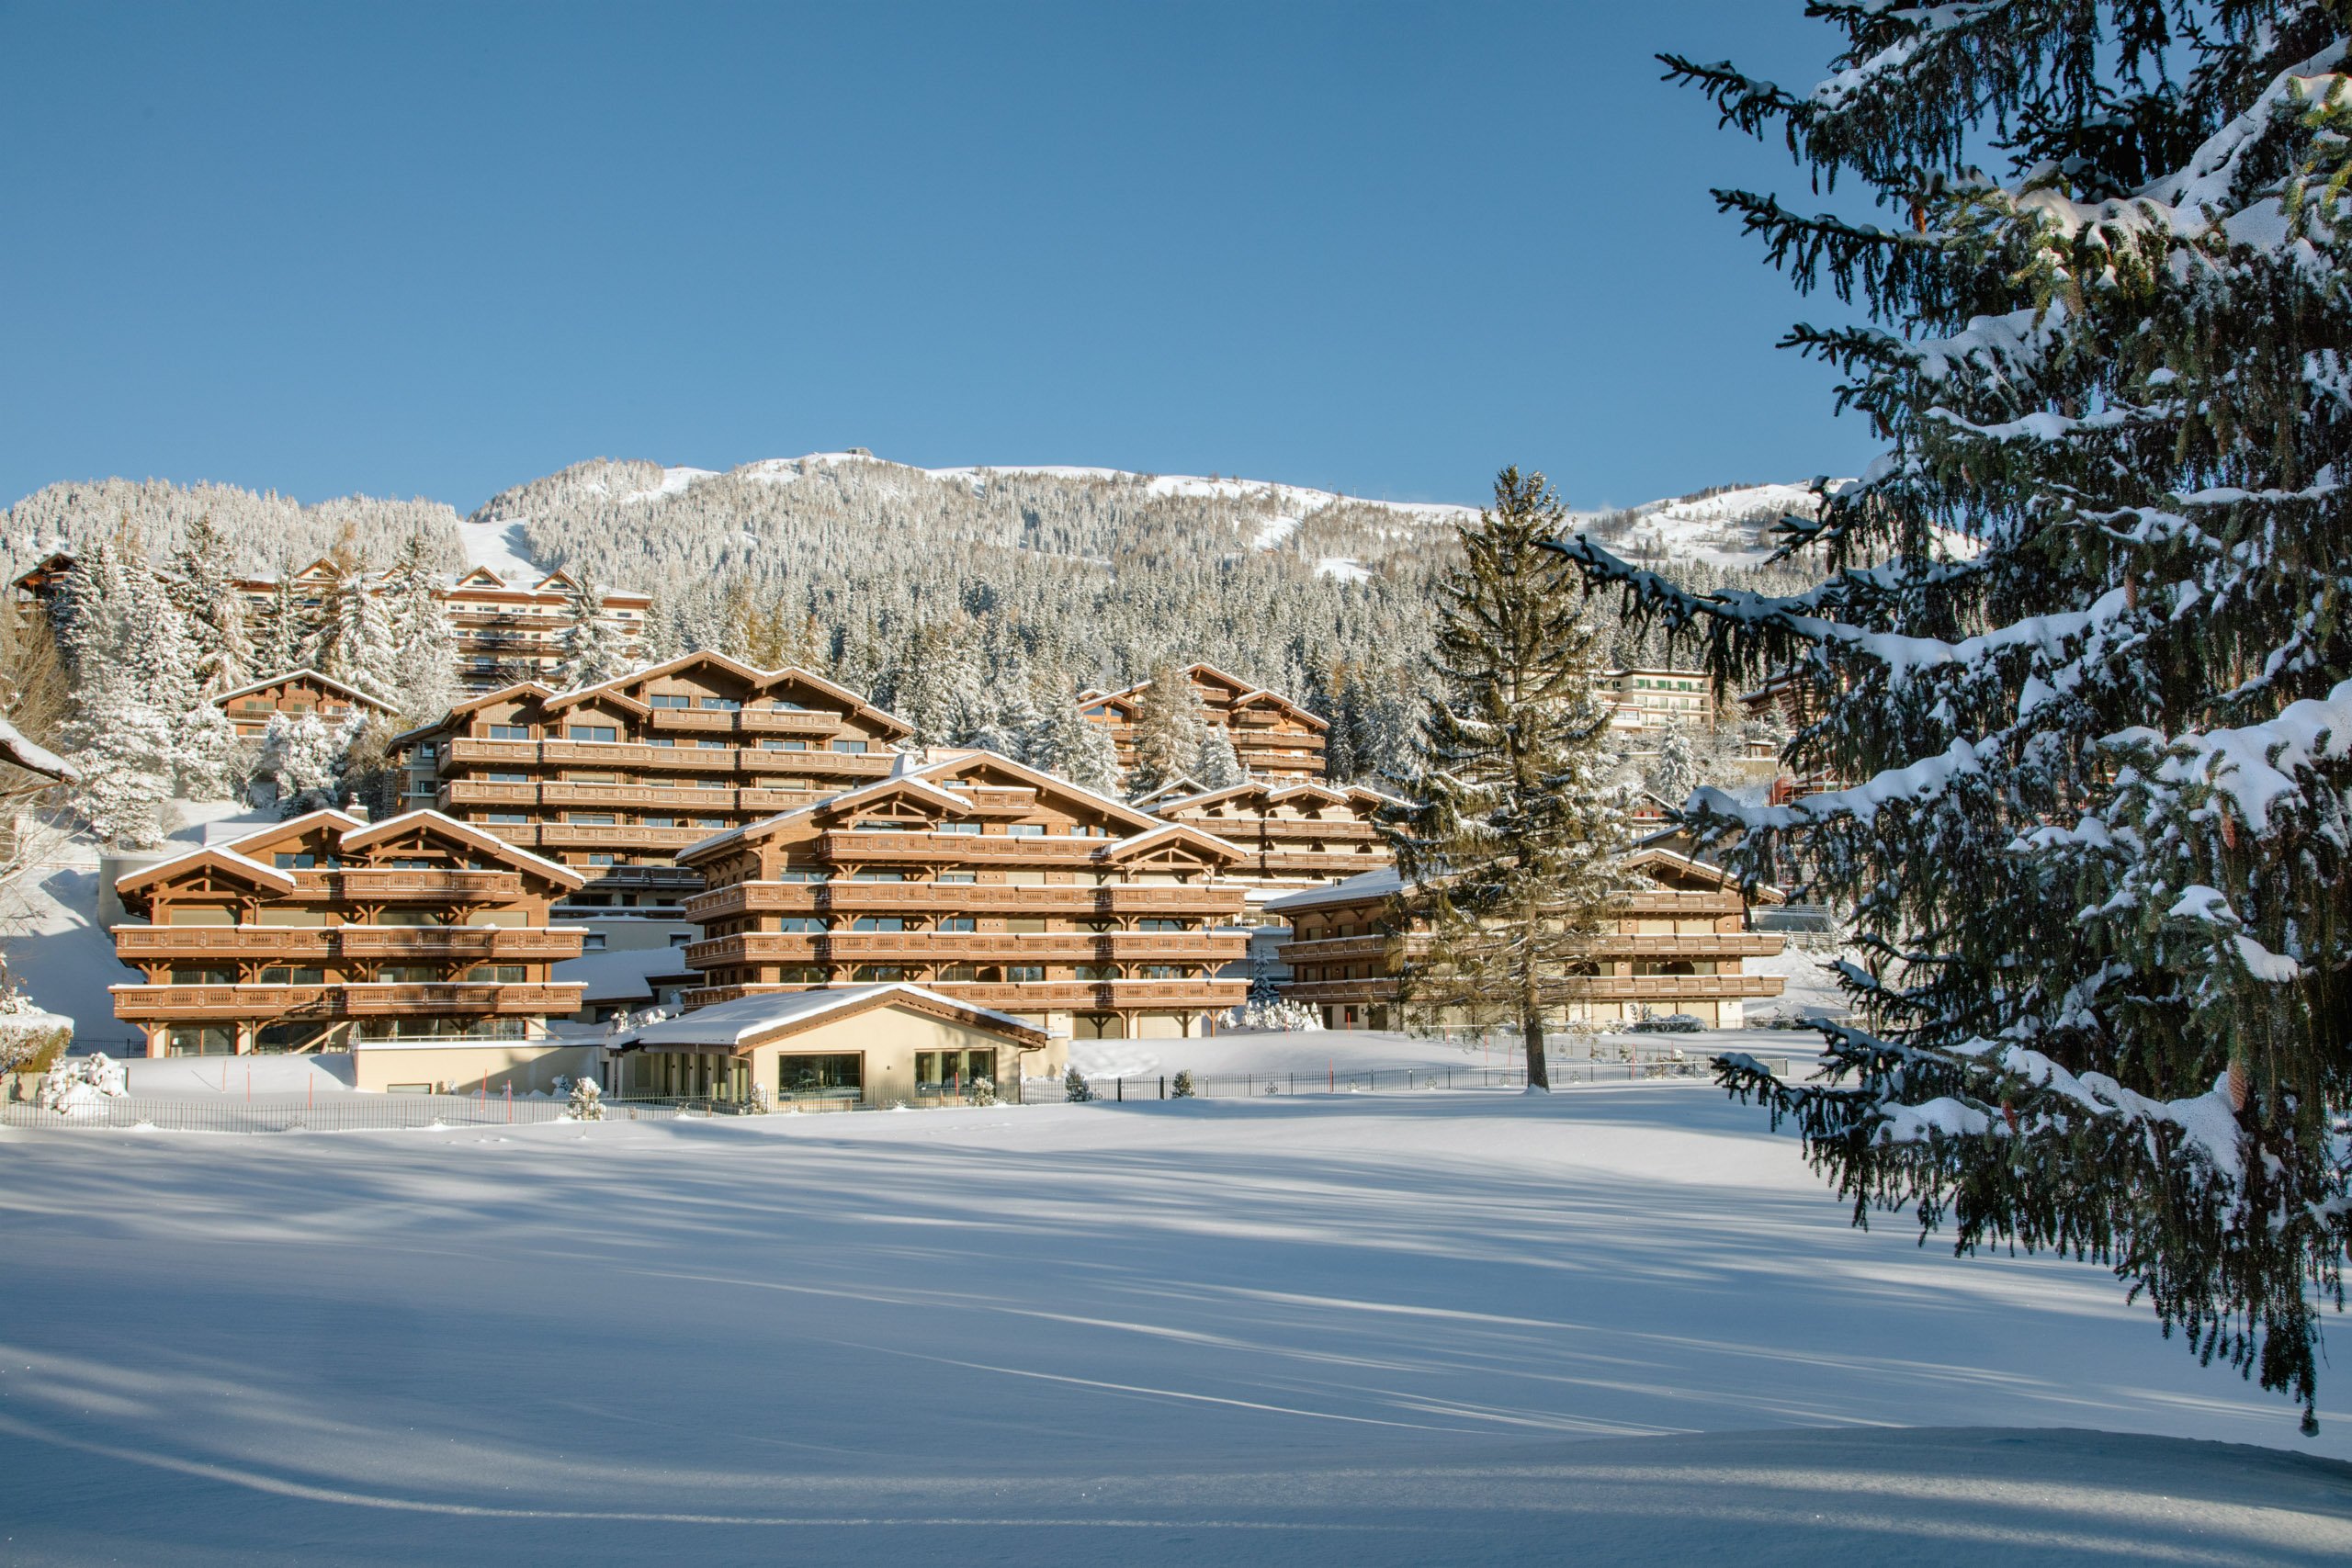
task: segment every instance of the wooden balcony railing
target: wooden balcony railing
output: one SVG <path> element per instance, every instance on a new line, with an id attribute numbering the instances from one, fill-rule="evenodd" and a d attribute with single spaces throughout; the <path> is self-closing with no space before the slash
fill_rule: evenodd
<path id="1" fill-rule="evenodd" d="M 125 986 L 112 988 L 116 1016 L 121 1021 L 323 1019 L 418 1016 L 548 1016 L 578 1012 L 584 988 L 582 985 L 534 984 L 503 985 L 458 982 L 357 984 L 330 986 L 201 985 Z"/>
<path id="2" fill-rule="evenodd" d="M 1248 981 L 1167 981 L 1130 980 L 1108 982 L 1054 981 L 1002 984 L 944 981 L 932 983 L 942 994 L 1001 1010 L 1159 1010 L 1220 1011 L 1238 1005 L 1248 998 Z M 684 993 L 686 1007 L 700 1008 L 753 994 L 803 990 L 814 987 L 797 985 L 704 987 Z"/>
<path id="3" fill-rule="evenodd" d="M 837 830 L 822 833 L 812 847 L 818 855 L 836 861 L 906 860 L 953 864 L 962 863 L 1068 867 L 1089 864 L 1114 840 L 1101 838 L 1023 837 L 998 834 L 947 834 L 923 831 L 898 832 Z"/>
<path id="4" fill-rule="evenodd" d="M 704 969 L 749 963 L 852 963 L 911 961 L 928 963 L 1035 963 L 1179 962 L 1219 965 L 1246 957 L 1247 935 L 1204 932 L 843 932 L 824 933 L 743 932 L 694 942 L 684 950 L 687 964 Z"/>
<path id="5" fill-rule="evenodd" d="M 116 928 L 117 955 L 125 962 L 190 957 L 215 957 L 313 964 L 340 957 L 377 959 L 404 957 L 555 962 L 580 956 L 582 933 L 527 928 L 456 927 L 393 927 L 352 925 L 327 928 L 128 926 Z"/>
<path id="6" fill-rule="evenodd" d="M 725 829 L 718 828 L 655 828 L 638 826 L 548 823 L 483 825 L 485 829 L 519 847 L 545 850 L 601 850 L 665 852 L 684 848 Z M 582 865 L 572 868 L 585 875 L 595 875 L 607 868 Z"/>
<path id="7" fill-rule="evenodd" d="M 521 874 L 509 872 L 451 871 L 424 869 L 345 869 L 322 874 L 332 879 L 332 896 L 356 902 L 425 900 L 458 904 L 512 902 L 524 897 Z M 302 874 L 298 880 L 306 883 L 313 874 Z"/>
<path id="8" fill-rule="evenodd" d="M 687 918 L 705 923 L 752 913 L 810 914 L 832 911 L 858 913 L 915 912 L 946 914 L 989 911 L 1049 915 L 1131 914 L 1194 915 L 1224 919 L 1238 918 L 1245 905 L 1241 884 L 1227 882 L 1186 886 L 1121 885 L 1012 886 L 1003 884 L 860 883 L 844 880 L 828 883 L 746 883 L 708 890 L 687 903 Z"/>

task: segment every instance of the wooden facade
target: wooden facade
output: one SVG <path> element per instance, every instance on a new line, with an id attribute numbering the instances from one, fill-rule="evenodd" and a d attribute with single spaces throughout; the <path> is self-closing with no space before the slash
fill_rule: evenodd
<path id="1" fill-rule="evenodd" d="M 760 992 L 906 981 L 1079 1038 L 1197 1034 L 1246 997 L 1247 981 L 1219 977 L 1243 956 L 1243 886 L 1227 874 L 1247 857 L 1239 847 L 1187 824 L 1170 823 L 990 752 L 968 750 L 921 764 L 910 757 L 894 776 L 707 840 L 678 856 L 709 883 L 686 907 L 706 934 L 686 953 L 709 984 L 688 997 L 690 1006 L 716 1004 Z"/>
<path id="2" fill-rule="evenodd" d="M 392 706 L 317 671 L 305 669 L 269 675 L 213 699 L 215 705 L 224 709 L 240 739 L 257 739 L 265 734 L 271 719 L 280 714 L 292 717 L 315 715 L 331 728 L 345 722 L 355 710 L 364 710 L 388 719 L 396 716 Z"/>
<path id="3" fill-rule="evenodd" d="M 1637 744 L 1653 743 L 1668 729 L 1679 726 L 1697 731 L 1712 728 L 1717 720 L 1711 678 L 1703 671 L 1666 668 L 1608 671 L 1594 677 L 1596 691 L 1609 711 L 1611 734 Z"/>
<path id="4" fill-rule="evenodd" d="M 1690 1013 L 1711 1027 L 1738 1027 L 1746 1002 L 1780 996 L 1785 982 L 1778 976 L 1747 974 L 1745 960 L 1780 954 L 1785 939 L 1748 930 L 1749 900 L 1728 873 L 1668 851 L 1647 847 L 1625 857 L 1642 885 L 1618 897 L 1616 931 L 1603 937 L 1589 973 L 1562 974 L 1549 989 L 1559 1017 L 1605 1025 L 1627 1023 L 1647 1014 Z M 1398 876 L 1392 871 L 1273 900 L 1267 908 L 1291 921 L 1293 937 L 1279 952 L 1293 974 L 1283 995 L 1320 1010 L 1329 1028 L 1405 1028 L 1397 1000 L 1400 969 L 1426 948 Z M 1762 888 L 1755 901 L 1781 903 L 1779 892 Z"/>
<path id="5" fill-rule="evenodd" d="M 910 726 L 840 686 L 797 668 L 762 671 L 716 654 L 695 652 L 599 685 L 559 693 L 531 682 L 472 698 L 432 725 L 394 738 L 411 807 L 429 807 L 574 868 L 589 881 L 567 907 L 575 911 L 673 908 L 702 886 L 700 876 L 678 863 L 678 851 L 730 829 L 887 776 Z"/>
<path id="6" fill-rule="evenodd" d="M 112 987 L 116 1016 L 146 1031 L 149 1055 L 342 1049 L 377 1040 L 525 1041 L 545 1036 L 547 1020 L 578 1011 L 582 987 L 550 981 L 549 965 L 580 954 L 581 932 L 549 926 L 550 905 L 580 884 L 578 874 L 433 811 L 414 811 L 374 824 L 325 809 L 162 862 L 119 880 L 124 908 L 149 922 L 114 927 L 117 957 L 143 975 L 143 984 Z"/>
<path id="7" fill-rule="evenodd" d="M 1283 779 L 1316 779 L 1323 776 L 1326 721 L 1297 703 L 1204 663 L 1194 663 L 1184 670 L 1211 721 L 1226 728 L 1241 766 L 1253 776 Z M 1123 773 L 1135 765 L 1135 727 L 1140 696 L 1152 683 L 1148 680 L 1114 693 L 1081 695 L 1080 711 L 1090 719 L 1111 729 Z"/>
<path id="8" fill-rule="evenodd" d="M 1378 811 L 1403 804 L 1389 795 L 1361 786 L 1327 784 L 1314 782 L 1255 779 L 1242 785 L 1175 796 L 1160 795 L 1141 803 L 1164 819 L 1191 825 L 1242 848 L 1247 857 L 1226 874 L 1267 894 L 1319 886 L 1387 867 L 1394 857 L 1374 824 Z"/>

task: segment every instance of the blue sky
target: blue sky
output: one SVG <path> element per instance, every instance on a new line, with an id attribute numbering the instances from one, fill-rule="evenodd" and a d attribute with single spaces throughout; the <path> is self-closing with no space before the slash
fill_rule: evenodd
<path id="1" fill-rule="evenodd" d="M 0 503 L 54 481 L 111 475 L 220 480 L 299 495 L 424 494 L 469 509 L 497 489 L 597 455 L 713 467 L 855 445 L 918 465 L 1051 462 L 1250 476 L 1403 499 L 1476 500 L 1501 463 L 1544 468 L 1576 506 L 1629 502 L 1723 482 L 1851 471 L 1872 449 L 1856 418 L 1832 418 L 1828 374 L 1771 346 L 1791 320 L 1836 318 L 1835 301 L 1797 299 L 1711 205 L 1711 184 L 1800 188 L 1785 156 L 1717 130 L 1702 100 L 1660 84 L 1650 53 L 1669 47 L 1809 82 L 1826 51 L 1795 3 L 1324 6 L 1250 5 L 1 6 Z"/>

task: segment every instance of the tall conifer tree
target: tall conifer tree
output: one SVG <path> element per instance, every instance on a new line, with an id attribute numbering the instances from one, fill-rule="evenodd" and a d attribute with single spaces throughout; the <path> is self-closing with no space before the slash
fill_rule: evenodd
<path id="1" fill-rule="evenodd" d="M 1429 924 L 1429 952 L 1407 965 L 1402 997 L 1409 1010 L 1507 1020 L 1521 1035 L 1530 1088 L 1549 1088 L 1544 1048 L 1545 1022 L 1577 994 L 1576 970 L 1590 960 L 1618 885 L 1625 820 L 1606 775 L 1607 714 L 1594 693 L 1597 651 L 1573 572 L 1544 545 L 1565 527 L 1565 509 L 1541 476 L 1508 468 L 1497 479 L 1493 506 L 1458 531 L 1462 560 L 1441 586 L 1433 672 L 1440 687 L 1423 721 L 1427 764 L 1417 784 L 1418 803 L 1385 814 L 1382 831 L 1396 852 L 1408 907 Z"/>
<path id="2" fill-rule="evenodd" d="M 1850 785 L 1774 809 L 1702 792 L 1694 824 L 1749 874 L 1786 879 L 1852 913 L 1869 960 L 1847 975 L 1860 1020 L 1829 1033 L 1830 1087 L 1784 1082 L 1745 1056 L 1719 1063 L 1725 1083 L 1792 1117 L 1856 1213 L 1908 1207 L 1961 1247 L 2010 1244 L 2106 1260 L 2200 1357 L 2219 1355 L 2312 1410 L 2319 1301 L 2337 1302 L 2352 1214 L 2339 1120 L 2352 1103 L 2352 628 L 2341 613 L 2351 493 L 2352 231 L 2344 202 L 2352 170 L 2351 8 L 2341 0 L 1815 5 L 1846 39 L 1820 86 L 1792 94 L 1725 65 L 1668 60 L 1739 130 L 1783 142 L 1815 182 L 1858 182 L 1897 219 L 1887 227 L 1798 215 L 1767 195 L 1717 193 L 1799 287 L 1862 301 L 1871 321 L 1795 330 L 1789 342 L 1844 372 L 1839 401 L 1869 418 L 1888 452 L 1786 534 L 1820 550 L 1826 581 L 1797 599 L 1685 592 L 1579 539 L 1560 546 L 1646 618 L 1702 636 L 1721 682 L 1785 670 L 1817 718 L 1791 740 L 1786 761 Z"/>

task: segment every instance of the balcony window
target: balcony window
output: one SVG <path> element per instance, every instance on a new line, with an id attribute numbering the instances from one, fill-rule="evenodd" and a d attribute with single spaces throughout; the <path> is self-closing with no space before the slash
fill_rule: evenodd
<path id="1" fill-rule="evenodd" d="M 676 827 L 678 823 L 674 817 L 662 816 L 657 817 L 650 816 L 642 818 L 642 825 L 649 828 L 656 828 L 668 829 Z"/>
<path id="2" fill-rule="evenodd" d="M 851 881 L 860 883 L 902 883 L 908 880 L 905 874 L 900 871 L 862 870 L 853 874 Z"/>
<path id="3" fill-rule="evenodd" d="M 806 751 L 807 748 L 806 740 L 768 739 L 762 741 L 762 749 L 771 750 Z"/>
<path id="4" fill-rule="evenodd" d="M 608 826 L 616 825 L 616 816 L 610 813 L 585 813 L 574 811 L 567 814 L 567 821 L 574 825 Z"/>
<path id="5" fill-rule="evenodd" d="M 309 852 L 279 852 L 273 857 L 277 869 L 314 869 L 320 864 L 318 857 Z"/>
<path id="6" fill-rule="evenodd" d="M 719 711 L 740 711 L 742 705 L 740 700 L 729 698 L 705 695 L 698 700 L 698 705 L 703 709 Z"/>
<path id="7" fill-rule="evenodd" d="M 932 830 L 944 834 L 976 835 L 982 832 L 982 825 L 977 822 L 946 821 L 934 824 Z"/>
<path id="8" fill-rule="evenodd" d="M 526 825 L 528 819 L 525 814 L 514 812 L 492 812 L 485 815 L 480 819 L 487 825 L 510 825 L 516 826 Z"/>
<path id="9" fill-rule="evenodd" d="M 810 711 L 802 705 L 780 698 L 773 700 L 770 705 L 775 712 L 804 712 Z"/>
<path id="10" fill-rule="evenodd" d="M 435 966 L 428 964 L 388 964 L 379 966 L 375 977 L 378 982 L 412 984 L 433 983 L 440 979 L 439 970 Z"/>
<path id="11" fill-rule="evenodd" d="M 1140 932 L 1182 932 L 1190 929 L 1183 920 L 1172 919 L 1145 919 L 1137 921 L 1135 929 Z"/>
<path id="12" fill-rule="evenodd" d="M 589 853 L 585 858 L 585 863 L 592 867 L 608 867 L 620 863 L 611 852 L 597 852 Z"/>
<path id="13" fill-rule="evenodd" d="M 469 982 L 503 984 L 519 984 L 527 982 L 527 966 L 523 964 L 497 964 L 477 965 L 468 971 L 464 976 Z"/>
<path id="14" fill-rule="evenodd" d="M 935 880 L 942 884 L 960 884 L 967 885 L 976 883 L 977 877 L 975 873 L 968 871 L 941 871 Z"/>
<path id="15" fill-rule="evenodd" d="M 491 772 L 483 775 L 485 781 L 492 784 L 526 784 L 529 783 L 529 775 L 517 772 Z"/>
<path id="16" fill-rule="evenodd" d="M 947 932 L 971 932 L 976 931 L 976 923 L 973 918 L 968 916 L 951 916 L 942 918 L 937 924 L 937 931 Z"/>
<path id="17" fill-rule="evenodd" d="M 1007 830 L 1011 837 L 1045 837 L 1046 831 L 1044 825 L 1025 823 L 1010 824 Z"/>
<path id="18" fill-rule="evenodd" d="M 702 829 L 721 829 L 728 826 L 727 819 L 719 817 L 697 817 L 695 820 L 695 826 Z"/>
<path id="19" fill-rule="evenodd" d="M 1015 964 L 1006 966 L 1005 973 L 1008 983 L 1033 983 L 1043 982 L 1046 977 L 1045 966 L 1036 964 Z"/>
<path id="20" fill-rule="evenodd" d="M 643 743 L 649 746 L 674 748 L 676 743 L 673 738 L 647 738 Z"/>
<path id="21" fill-rule="evenodd" d="M 1163 980 L 1182 980 L 1190 977 L 1188 969 L 1184 965 L 1170 964 L 1146 964 L 1139 967 L 1138 974 L 1139 978 Z"/>
<path id="22" fill-rule="evenodd" d="M 826 983 L 829 978 L 828 972 L 820 966 L 805 964 L 786 964 L 778 967 L 777 974 L 779 983 L 819 985 Z"/>
<path id="23" fill-rule="evenodd" d="M 786 917 L 777 920 L 775 930 L 781 932 L 802 934 L 822 934 L 829 929 L 824 919 L 812 917 Z"/>
<path id="24" fill-rule="evenodd" d="M 232 985 L 236 983 L 235 971 L 226 968 L 174 966 L 170 971 L 170 983 L 175 985 Z"/>
<path id="25" fill-rule="evenodd" d="M 865 964 L 856 966 L 853 973 L 853 980 L 858 983 L 880 983 L 904 981 L 913 977 L 906 966 L 895 964 Z"/>
<path id="26" fill-rule="evenodd" d="M 861 1100 L 863 1056 L 857 1054 L 784 1055 L 778 1057 L 778 1090 L 784 1100 Z"/>
<path id="27" fill-rule="evenodd" d="M 1076 967 L 1075 976 L 1079 981 L 1114 981 L 1120 977 L 1118 966 L 1113 964 L 1080 964 Z"/>
<path id="28" fill-rule="evenodd" d="M 514 741 L 527 741 L 533 738 L 528 727 L 516 725 L 493 723 L 486 727 L 488 739 L 494 740 Z"/>
<path id="29" fill-rule="evenodd" d="M 704 789 L 726 789 L 730 787 L 729 782 L 723 778 L 699 778 L 695 781 L 695 787 Z"/>
<path id="30" fill-rule="evenodd" d="M 823 869 L 800 867 L 786 867 L 776 873 L 776 880 L 783 883 L 825 883 L 831 880 L 831 874 Z"/>
<path id="31" fill-rule="evenodd" d="M 937 979 L 942 982 L 957 982 L 969 983 L 978 978 L 977 967 L 967 963 L 942 965 L 937 972 Z"/>
<path id="32" fill-rule="evenodd" d="M 854 919 L 850 928 L 853 931 L 881 931 L 899 932 L 908 930 L 904 917 L 892 917 L 863 916 Z"/>
<path id="33" fill-rule="evenodd" d="M 835 739 L 831 743 L 831 750 L 837 753 L 862 754 L 868 751 L 868 743 L 864 740 Z"/>
<path id="34" fill-rule="evenodd" d="M 316 986 L 325 984 L 324 969 L 318 967 L 272 965 L 260 970 L 260 983 L 274 985 L 297 985 Z"/>
<path id="35" fill-rule="evenodd" d="M 722 739 L 706 739 L 696 740 L 696 749 L 707 750 L 726 750 L 730 749 L 729 741 Z"/>
<path id="36" fill-rule="evenodd" d="M 567 739 L 577 742 L 605 744 L 617 742 L 617 731 L 615 726 L 588 726 L 573 725 L 567 729 Z"/>
<path id="37" fill-rule="evenodd" d="M 656 709 L 685 709 L 691 705 L 691 698 L 683 694 L 655 694 L 649 697 L 650 705 Z"/>

